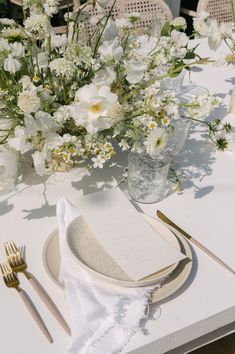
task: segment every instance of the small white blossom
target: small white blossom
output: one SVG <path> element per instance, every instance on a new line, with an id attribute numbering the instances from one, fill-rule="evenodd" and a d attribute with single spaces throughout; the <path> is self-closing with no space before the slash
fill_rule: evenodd
<path id="1" fill-rule="evenodd" d="M 28 34 L 31 35 L 37 39 L 43 40 L 44 39 L 50 35 L 51 27 L 50 23 L 46 15 L 40 14 L 34 14 L 27 18 L 24 23 L 25 29 Z"/>
<path id="2" fill-rule="evenodd" d="M 72 61 L 67 60 L 64 58 L 57 58 L 59 59 L 54 59 L 50 64 L 50 66 L 51 70 L 55 72 L 56 76 L 60 76 L 65 78 L 70 79 L 75 75 L 76 71 L 76 67 L 73 63 Z"/>
<path id="3" fill-rule="evenodd" d="M 19 94 L 18 101 L 18 105 L 22 112 L 27 113 L 32 113 L 37 112 L 40 108 L 41 103 L 40 99 L 34 92 L 28 91 L 27 92 L 26 90 Z"/>
<path id="4" fill-rule="evenodd" d="M 121 58 L 123 54 L 123 49 L 119 44 L 117 40 L 112 40 L 114 41 L 106 41 L 101 44 L 99 48 L 99 53 L 102 59 L 109 61 L 115 60 L 113 61 L 119 61 Z"/>
<path id="5" fill-rule="evenodd" d="M 181 17 L 177 17 L 171 21 L 171 25 L 173 25 L 175 27 L 180 27 L 184 29 L 186 29 L 187 24 L 185 18 Z"/>
<path id="6" fill-rule="evenodd" d="M 93 167 L 95 168 L 99 167 L 97 168 L 103 168 L 103 166 L 106 161 L 101 155 L 96 156 L 98 157 L 94 157 L 91 159 L 93 163 Z"/>
<path id="7" fill-rule="evenodd" d="M 58 13 L 59 9 L 59 2 L 56 0 L 46 0 L 43 6 L 44 8 L 44 12 L 45 10 L 46 15 L 51 17 L 54 14 Z"/>
<path id="8" fill-rule="evenodd" d="M 15 20 L 6 18 L 1 18 L 0 20 L 0 24 L 4 26 L 12 26 L 16 24 Z"/>

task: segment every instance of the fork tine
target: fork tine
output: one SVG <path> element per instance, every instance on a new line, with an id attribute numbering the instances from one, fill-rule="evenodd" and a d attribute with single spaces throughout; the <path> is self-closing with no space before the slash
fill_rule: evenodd
<path id="1" fill-rule="evenodd" d="M 12 242 L 9 242 L 12 249 L 14 253 L 20 252 L 19 251 L 19 249 L 14 242 L 15 241 L 10 241 Z"/>
<path id="2" fill-rule="evenodd" d="M 10 255 L 9 248 L 8 247 L 8 243 L 6 242 L 5 241 L 4 245 L 6 253 L 9 258 Z"/>
<path id="3" fill-rule="evenodd" d="M 4 276 L 4 271 L 3 264 L 0 264 L 0 268 L 2 276 Z"/>

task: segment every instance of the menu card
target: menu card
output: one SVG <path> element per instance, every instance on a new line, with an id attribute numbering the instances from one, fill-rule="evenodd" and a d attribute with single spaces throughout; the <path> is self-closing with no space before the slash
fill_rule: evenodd
<path id="1" fill-rule="evenodd" d="M 111 190 L 94 193 L 80 198 L 77 201 L 78 210 L 84 217 L 96 237 L 106 251 L 125 272 L 132 280 L 137 281 L 163 269 L 185 258 L 183 254 L 176 250 L 157 233 L 144 219 L 125 196 L 118 187 Z"/>

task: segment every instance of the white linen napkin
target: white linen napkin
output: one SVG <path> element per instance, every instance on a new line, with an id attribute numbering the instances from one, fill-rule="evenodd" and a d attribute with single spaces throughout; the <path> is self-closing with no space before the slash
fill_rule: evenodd
<path id="1" fill-rule="evenodd" d="M 70 323 L 72 335 L 72 344 L 69 350 L 69 354 L 117 354 L 135 333 L 140 330 L 140 323 L 141 319 L 146 318 L 148 307 L 148 300 L 150 299 L 152 291 L 160 287 L 160 283 L 150 287 L 126 288 L 112 285 L 101 280 L 84 270 L 72 257 L 65 236 L 65 228 L 73 219 L 80 215 L 78 209 L 65 199 L 61 199 L 57 205 L 57 214 L 59 230 L 61 259 L 60 280 L 64 282 L 66 295 L 70 314 Z"/>

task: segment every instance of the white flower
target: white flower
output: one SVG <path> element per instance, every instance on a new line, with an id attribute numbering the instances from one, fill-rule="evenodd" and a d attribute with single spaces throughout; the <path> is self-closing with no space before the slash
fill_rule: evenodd
<path id="1" fill-rule="evenodd" d="M 93 84 L 89 84 L 91 85 L 86 85 L 79 89 L 76 93 L 75 99 L 78 103 L 71 105 L 71 114 L 74 119 L 76 124 L 79 125 L 84 126 L 90 134 L 93 134 L 100 130 L 107 129 L 111 127 L 114 123 L 113 119 L 110 118 L 108 114 L 109 110 L 118 102 L 118 96 L 110 91 L 110 87 L 104 86 L 97 88 L 97 86 Z"/>
<path id="2" fill-rule="evenodd" d="M 71 119 L 71 115 L 69 106 L 60 106 L 58 110 L 53 114 L 53 118 L 56 122 L 60 124 L 66 122 L 70 117 Z"/>
<path id="3" fill-rule="evenodd" d="M 119 144 L 119 145 L 122 149 L 122 151 L 125 151 L 129 149 L 130 147 L 126 140 L 122 139 Z"/>
<path id="4" fill-rule="evenodd" d="M 159 152 L 163 150 L 166 145 L 167 139 L 167 134 L 165 130 L 165 129 L 160 128 L 156 128 L 156 129 L 151 130 L 149 135 L 146 140 L 144 144 L 145 145 L 147 154 L 151 155 L 149 156 L 153 156 L 155 155 Z"/>
<path id="5" fill-rule="evenodd" d="M 1 36 L 8 39 L 17 39 L 17 40 L 25 38 L 25 34 L 23 30 L 20 28 L 13 28 L 9 27 L 4 29 L 1 31 Z"/>
<path id="6" fill-rule="evenodd" d="M 48 53 L 46 52 L 40 52 L 42 53 L 38 53 L 37 56 L 37 61 L 39 68 L 47 68 L 48 66 Z M 36 57 L 35 60 L 36 62 Z"/>
<path id="7" fill-rule="evenodd" d="M 117 39 L 109 41 L 105 41 L 100 45 L 99 49 L 99 53 L 101 56 L 101 58 L 109 61 L 115 60 L 113 61 L 119 61 L 121 58 L 123 54 L 123 49 L 119 44 Z"/>
<path id="8" fill-rule="evenodd" d="M 29 76 L 25 75 L 23 75 L 21 79 L 20 78 L 19 82 L 22 86 L 24 92 L 25 90 L 28 91 L 35 92 L 37 91 L 37 87 L 31 82 L 31 78 Z"/>
<path id="9" fill-rule="evenodd" d="M 67 60 L 64 58 L 57 58 L 59 59 L 55 59 L 50 63 L 50 67 L 52 71 L 55 71 L 56 76 L 61 76 L 65 78 L 70 79 L 75 75 L 76 71 L 76 67 L 72 61 Z"/>
<path id="10" fill-rule="evenodd" d="M 12 44 L 10 44 L 10 48 L 12 56 L 19 58 L 22 58 L 24 55 L 24 46 L 20 43 L 16 42 Z"/>
<path id="11" fill-rule="evenodd" d="M 10 50 L 10 46 L 8 42 L 3 38 L 0 38 L 0 52 L 5 51 L 6 51 Z"/>
<path id="12" fill-rule="evenodd" d="M 1 18 L 0 20 L 0 24 L 2 24 L 4 26 L 12 26 L 16 24 L 15 20 L 6 18 Z"/>
<path id="13" fill-rule="evenodd" d="M 28 151 L 32 148 L 32 145 L 26 141 L 27 138 L 28 136 L 26 127 L 16 126 L 14 133 L 15 136 L 12 138 L 8 139 L 8 145 L 13 148 L 17 151 L 24 153 Z"/>
<path id="14" fill-rule="evenodd" d="M 40 108 L 41 103 L 40 99 L 36 94 L 35 92 L 24 90 L 23 92 L 19 94 L 18 101 L 18 106 L 21 110 L 22 112 L 27 113 L 32 113 L 37 112 Z"/>
<path id="15" fill-rule="evenodd" d="M 31 35 L 37 39 L 41 39 L 42 40 L 49 36 L 50 35 L 51 27 L 50 23 L 46 15 L 40 14 L 33 14 L 25 20 L 24 24 L 26 32 L 30 35 Z"/>
<path id="16" fill-rule="evenodd" d="M 126 79 L 127 79 L 129 83 L 134 84 L 138 83 L 143 79 L 145 71 L 146 71 L 147 67 L 147 65 L 137 61 L 129 61 L 126 65 L 126 71 L 127 75 Z"/>
<path id="17" fill-rule="evenodd" d="M 103 166 L 106 161 L 101 155 L 96 156 L 98 157 L 94 157 L 91 159 L 93 163 L 93 167 L 95 168 L 99 167 L 97 168 L 103 168 Z"/>
<path id="18" fill-rule="evenodd" d="M 178 48 L 186 46 L 189 40 L 189 39 L 185 33 L 183 32 L 181 32 L 174 30 L 171 33 L 171 37 L 174 42 L 175 46 Z"/>
<path id="19" fill-rule="evenodd" d="M 177 17 L 171 21 L 171 25 L 173 25 L 175 27 L 180 27 L 184 29 L 186 28 L 187 24 L 185 18 L 181 17 Z"/>
<path id="20" fill-rule="evenodd" d="M 63 52 L 68 45 L 68 39 L 66 35 L 66 34 L 57 35 L 53 34 L 52 33 L 51 40 L 51 45 L 52 49 L 61 48 Z"/>
<path id="21" fill-rule="evenodd" d="M 4 64 L 4 70 L 10 72 L 11 74 L 15 74 L 16 72 L 20 70 L 21 66 L 21 63 L 11 55 L 10 55 L 5 59 Z"/>
<path id="22" fill-rule="evenodd" d="M 221 23 L 220 27 L 219 28 L 220 32 L 223 37 L 226 37 L 231 35 L 233 31 L 233 23 Z"/>
<path id="23" fill-rule="evenodd" d="M 103 42 L 106 41 L 110 41 L 116 39 L 118 34 L 117 32 L 117 28 L 116 24 L 113 20 L 109 20 L 106 26 L 103 34 L 102 37 Z"/>
<path id="24" fill-rule="evenodd" d="M 46 14 L 47 15 L 51 17 L 54 14 L 58 13 L 59 10 L 58 5 L 59 7 L 59 2 L 55 0 L 46 0 L 45 4 L 44 5 L 43 4 L 44 10 Z"/>
<path id="25" fill-rule="evenodd" d="M 208 37 L 208 41 L 209 47 L 213 50 L 217 50 L 220 45 L 221 45 L 222 41 L 222 36 L 216 20 L 212 20 L 210 25 Z"/>
<path id="26" fill-rule="evenodd" d="M 116 74 L 114 70 L 111 68 L 107 66 L 106 68 L 101 70 L 97 71 L 93 80 L 93 83 L 97 85 L 98 86 L 111 85 L 116 78 Z"/>
<path id="27" fill-rule="evenodd" d="M 193 23 L 194 29 L 199 35 L 204 37 L 208 36 L 209 30 L 209 26 L 206 21 L 202 18 L 198 17 L 196 17 L 193 19 Z"/>

